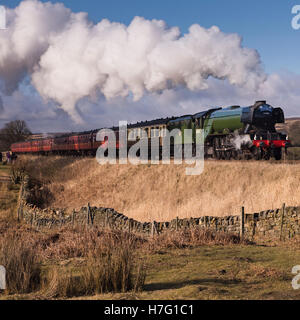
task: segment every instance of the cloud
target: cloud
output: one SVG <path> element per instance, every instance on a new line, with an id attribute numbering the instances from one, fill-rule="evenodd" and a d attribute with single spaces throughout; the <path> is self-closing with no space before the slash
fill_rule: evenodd
<path id="1" fill-rule="evenodd" d="M 0 116 L 4 111 L 3 100 L 1 96 L 0 97 Z"/>
<path id="2" fill-rule="evenodd" d="M 216 26 L 206 29 L 198 25 L 192 25 L 187 34 L 182 36 L 178 27 L 169 28 L 164 21 L 148 20 L 141 17 L 135 17 L 129 26 L 104 20 L 96 24 L 91 23 L 85 13 L 73 13 L 62 4 L 43 3 L 36 0 L 22 1 L 19 6 L 12 10 L 8 10 L 8 29 L 0 34 L 0 75 L 4 81 L 6 92 L 11 93 L 16 89 L 25 76 L 29 74 L 36 89 L 43 98 L 55 101 L 75 120 L 79 122 L 81 118 L 76 104 L 83 98 L 95 95 L 104 95 L 107 100 L 131 95 L 136 102 L 146 93 L 159 92 L 166 89 L 184 86 L 193 91 L 207 89 L 207 78 L 227 79 L 231 84 L 248 88 L 257 88 L 265 76 L 262 70 L 259 56 L 256 50 L 241 47 L 241 37 L 236 34 L 225 34 Z"/>
<path id="3" fill-rule="evenodd" d="M 286 107 L 287 115 L 298 115 L 298 109 L 300 76 L 291 73 L 266 75 L 263 70 L 259 55 L 256 50 L 242 47 L 242 38 L 236 34 L 225 34 L 216 26 L 206 29 L 196 24 L 191 26 L 188 33 L 183 35 L 177 27 L 169 28 L 163 20 L 148 20 L 136 16 L 128 26 L 120 23 L 111 22 L 105 19 L 96 24 L 89 21 L 86 13 L 74 13 L 62 4 L 45 3 L 35 0 L 26 0 L 14 9 L 9 9 L 7 15 L 8 30 L 2 30 L 0 34 L 0 89 L 3 99 L 4 110 L 1 114 L 2 123 L 7 119 L 22 118 L 29 121 L 34 130 L 74 130 L 89 129 L 117 124 L 118 120 L 134 121 L 162 116 L 180 115 L 184 113 L 194 113 L 215 106 L 225 106 L 234 104 L 251 105 L 255 100 L 264 99 L 269 100 L 272 104 Z"/>

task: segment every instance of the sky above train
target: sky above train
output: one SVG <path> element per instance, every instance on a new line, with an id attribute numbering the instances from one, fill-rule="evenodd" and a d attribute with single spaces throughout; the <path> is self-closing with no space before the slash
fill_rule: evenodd
<path id="1" fill-rule="evenodd" d="M 135 121 L 175 115 L 194 113 L 214 106 L 249 105 L 260 99 L 266 99 L 271 105 L 283 107 L 287 116 L 300 116 L 300 82 L 299 45 L 300 29 L 293 28 L 292 18 L 295 26 L 296 13 L 291 10 L 298 2 L 283 0 L 276 1 L 198 0 L 179 1 L 173 0 L 158 1 L 128 0 L 98 1 L 94 0 L 76 1 L 69 0 L 52 2 L 32 0 L 22 1 L 0 1 L 6 8 L 6 30 L 0 30 L 0 126 L 11 119 L 25 119 L 34 132 L 83 130 L 118 124 L 119 120 Z"/>

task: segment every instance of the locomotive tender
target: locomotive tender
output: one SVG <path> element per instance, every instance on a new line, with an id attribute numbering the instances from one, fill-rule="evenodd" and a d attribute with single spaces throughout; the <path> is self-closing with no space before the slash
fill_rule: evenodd
<path id="1" fill-rule="evenodd" d="M 247 107 L 233 106 L 225 108 L 215 108 L 192 115 L 147 121 L 134 124 L 128 126 L 128 149 L 137 141 L 144 138 L 148 138 L 150 148 L 152 138 L 159 138 L 160 150 L 162 147 L 168 129 L 170 133 L 173 129 L 180 129 L 180 134 L 170 141 L 173 148 L 177 145 L 183 144 L 184 138 L 184 129 L 191 129 L 193 134 L 190 143 L 195 145 L 196 136 L 197 130 L 202 129 L 204 133 L 205 155 L 216 159 L 250 159 L 254 158 L 258 160 L 264 159 L 269 160 L 272 156 L 277 160 L 281 160 L 291 145 L 287 135 L 276 131 L 275 124 L 285 122 L 283 110 L 280 108 L 274 108 L 264 101 L 257 101 L 254 105 Z M 97 130 L 85 132 L 74 134 L 67 134 L 61 137 L 47 138 L 16 143 L 11 146 L 11 151 L 17 154 L 36 154 L 47 155 L 51 154 L 70 155 L 95 155 L 98 148 L 105 145 L 105 141 L 96 141 Z M 116 148 L 118 149 L 120 145 L 118 128 L 111 128 L 115 131 L 116 137 Z"/>

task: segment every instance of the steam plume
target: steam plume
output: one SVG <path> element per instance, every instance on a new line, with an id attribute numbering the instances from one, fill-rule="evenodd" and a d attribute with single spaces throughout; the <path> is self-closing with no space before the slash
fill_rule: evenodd
<path id="1" fill-rule="evenodd" d="M 192 25 L 187 34 L 183 35 L 177 27 L 169 28 L 164 21 L 154 20 L 150 21 L 140 17 L 135 17 L 129 26 L 104 20 L 96 24 L 91 23 L 85 13 L 73 13 L 62 4 L 43 3 L 36 0 L 22 1 L 14 10 L 8 10 L 7 23 L 7 30 L 0 33 L 0 77 L 3 81 L 6 93 L 13 93 L 21 82 L 28 75 L 40 95 L 46 100 L 53 100 L 72 116 L 76 121 L 80 121 L 80 113 L 76 107 L 77 102 L 85 97 L 94 97 L 102 93 L 107 99 L 118 97 L 132 96 L 135 101 L 140 99 L 146 92 L 158 92 L 179 86 L 184 86 L 193 91 L 206 89 L 208 85 L 208 78 L 225 79 L 231 84 L 251 90 L 256 90 L 265 79 L 258 53 L 254 49 L 242 48 L 241 37 L 236 34 L 225 34 L 216 27 L 206 29 L 198 25 Z"/>

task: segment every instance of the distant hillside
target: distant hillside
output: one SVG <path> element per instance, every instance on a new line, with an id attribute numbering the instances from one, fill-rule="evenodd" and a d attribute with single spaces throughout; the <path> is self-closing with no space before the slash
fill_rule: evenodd
<path id="1" fill-rule="evenodd" d="M 288 133 L 291 140 L 294 146 L 295 145 L 300 146 L 300 117 L 296 118 L 292 118 L 286 119 L 286 120 L 285 124 L 278 124 L 277 126 L 277 130 L 282 131 L 284 131 Z"/>

